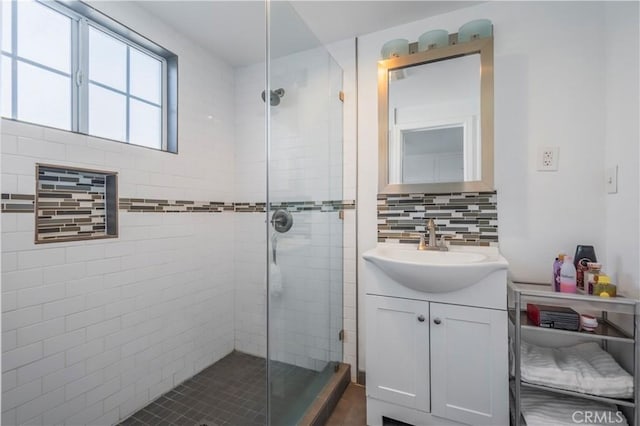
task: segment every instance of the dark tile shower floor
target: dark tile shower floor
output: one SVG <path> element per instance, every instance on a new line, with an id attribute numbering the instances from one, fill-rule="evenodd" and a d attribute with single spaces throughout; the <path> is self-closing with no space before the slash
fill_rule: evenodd
<path id="1" fill-rule="evenodd" d="M 266 425 L 266 359 L 237 352 L 233 352 L 137 412 L 119 425 L 126 426 L 143 425 L 154 426 L 249 426 Z M 291 418 L 292 401 L 296 401 L 302 394 L 309 393 L 309 385 L 324 373 L 272 361 L 272 426 L 286 426 L 297 422 Z"/>

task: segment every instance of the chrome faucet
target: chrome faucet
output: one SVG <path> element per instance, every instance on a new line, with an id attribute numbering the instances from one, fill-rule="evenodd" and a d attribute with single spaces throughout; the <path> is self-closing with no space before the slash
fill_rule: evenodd
<path id="1" fill-rule="evenodd" d="M 435 229 L 435 225 L 434 220 L 430 218 L 427 222 L 428 238 L 428 245 L 425 241 L 426 234 L 420 234 L 420 238 L 418 246 L 418 250 L 422 251 L 425 250 L 441 250 L 445 251 L 449 249 L 444 245 L 438 245 L 436 241 Z"/>
<path id="2" fill-rule="evenodd" d="M 427 228 L 429 232 L 429 241 L 428 245 L 431 247 L 435 247 L 437 246 L 436 242 L 435 229 L 435 224 L 432 218 L 430 218 L 427 223 Z"/>

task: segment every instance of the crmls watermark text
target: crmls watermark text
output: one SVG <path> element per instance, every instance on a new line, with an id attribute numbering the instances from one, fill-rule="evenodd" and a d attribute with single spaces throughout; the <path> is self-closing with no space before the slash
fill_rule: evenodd
<path id="1" fill-rule="evenodd" d="M 612 425 L 625 423 L 625 418 L 621 411 L 614 412 L 610 411 L 595 411 L 585 410 L 583 411 L 575 411 L 572 415 L 573 422 L 577 424 L 593 424 L 606 425 L 610 424 Z"/>

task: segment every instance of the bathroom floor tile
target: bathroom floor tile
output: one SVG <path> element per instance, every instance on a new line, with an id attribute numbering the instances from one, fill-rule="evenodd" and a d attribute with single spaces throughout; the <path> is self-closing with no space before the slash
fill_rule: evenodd
<path id="1" fill-rule="evenodd" d="M 266 359 L 238 352 L 233 352 L 227 356 L 162 396 L 119 424 L 120 426 L 159 425 L 192 426 L 258 426 L 266 424 Z M 291 407 L 291 401 L 306 390 L 309 383 L 321 373 L 312 370 L 277 362 L 272 362 L 272 417 L 274 426 L 280 426 L 275 419 L 285 418 Z"/>

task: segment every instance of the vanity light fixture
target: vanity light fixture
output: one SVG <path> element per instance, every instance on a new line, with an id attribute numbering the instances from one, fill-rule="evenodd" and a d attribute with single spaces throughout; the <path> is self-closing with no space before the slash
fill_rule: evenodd
<path id="1" fill-rule="evenodd" d="M 384 44 L 381 51 L 382 59 L 388 59 L 390 58 L 404 56 L 409 54 L 409 43 L 407 39 L 396 39 L 388 41 Z"/>
<path id="2" fill-rule="evenodd" d="M 466 23 L 459 28 L 458 33 L 458 43 L 466 42 L 477 39 L 491 37 L 492 35 L 492 24 L 491 20 L 487 19 L 478 19 Z"/>
<path id="3" fill-rule="evenodd" d="M 437 30 L 433 30 L 423 33 L 418 39 L 418 51 L 425 51 L 434 48 L 443 47 L 449 45 L 449 33 L 445 30 L 439 29 Z"/>
<path id="4" fill-rule="evenodd" d="M 405 56 L 409 54 L 409 43 L 407 39 L 395 39 L 389 41 L 384 44 L 381 51 L 381 55 L 383 60 Z M 406 76 L 403 70 L 398 70 L 396 71 L 391 71 L 389 76 L 391 80 L 403 80 Z"/>
<path id="5" fill-rule="evenodd" d="M 424 33 L 418 38 L 418 42 L 409 43 L 407 39 L 394 39 L 387 42 L 382 46 L 381 53 L 382 60 L 400 57 L 418 52 L 423 52 L 435 48 L 447 47 L 450 44 L 456 44 L 489 37 L 493 36 L 493 28 L 491 20 L 487 19 L 478 19 L 467 22 L 460 27 L 457 34 L 450 35 L 447 30 L 441 29 L 431 30 Z M 406 76 L 399 76 L 393 79 L 401 79 Z"/>

